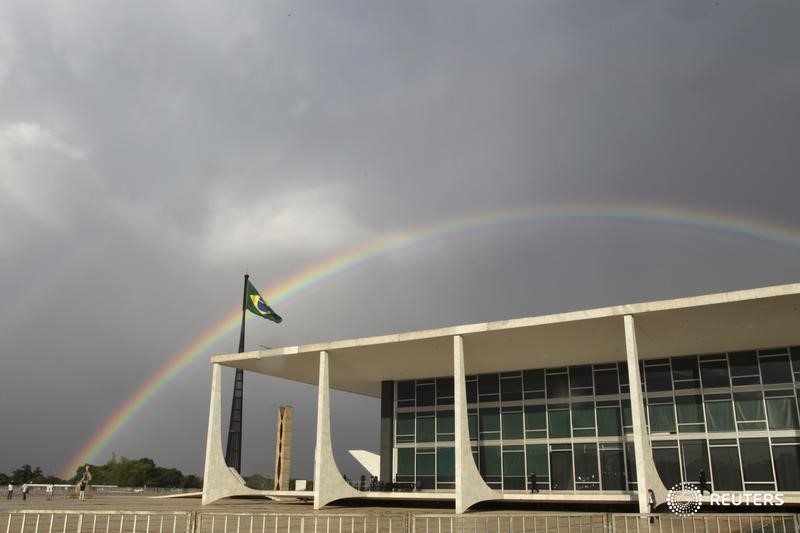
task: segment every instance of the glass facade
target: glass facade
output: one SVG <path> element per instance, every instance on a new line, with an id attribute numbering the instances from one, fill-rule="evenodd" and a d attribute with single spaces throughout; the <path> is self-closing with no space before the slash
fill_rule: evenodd
<path id="1" fill-rule="evenodd" d="M 697 482 L 701 468 L 713 490 L 800 491 L 800 346 L 663 358 L 640 361 L 645 413 L 656 468 L 668 488 L 680 481 Z M 469 435 L 476 465 L 489 487 L 502 490 L 527 490 L 528 476 L 535 472 L 539 490 L 621 491 L 637 489 L 627 364 L 615 363 L 525 370 L 466 376 Z M 395 481 L 416 484 L 428 489 L 450 490 L 454 489 L 454 385 L 452 376 L 396 382 L 395 409 Z"/>

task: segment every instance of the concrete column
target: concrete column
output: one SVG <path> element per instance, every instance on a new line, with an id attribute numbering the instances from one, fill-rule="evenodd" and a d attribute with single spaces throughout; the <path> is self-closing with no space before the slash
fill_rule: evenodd
<path id="1" fill-rule="evenodd" d="M 632 315 L 624 315 L 624 321 L 627 364 L 630 387 L 630 395 L 637 480 L 639 508 L 639 513 L 649 513 L 649 506 L 648 489 L 653 490 L 657 504 L 665 503 L 667 496 L 667 490 L 664 486 L 657 471 L 653 460 L 649 436 L 647 431 L 639 366 L 638 347 L 636 339 L 635 321 Z"/>
<path id="2" fill-rule="evenodd" d="M 467 406 L 463 338 L 457 334 L 454 338 L 454 411 L 455 433 L 455 510 L 457 514 L 462 514 L 471 506 L 482 501 L 497 499 L 501 499 L 500 495 L 486 484 L 481 476 L 473 458 L 470 444 Z"/>
<path id="3" fill-rule="evenodd" d="M 289 490 L 292 444 L 293 416 L 293 406 L 282 406 L 278 408 L 277 415 L 276 450 L 275 456 L 274 485 L 275 490 Z"/>
<path id="4" fill-rule="evenodd" d="M 211 395 L 209 412 L 202 498 L 202 506 L 222 498 L 238 495 L 259 494 L 259 491 L 248 488 L 232 472 L 225 462 L 221 439 L 221 365 L 215 362 L 212 367 Z"/>
<path id="5" fill-rule="evenodd" d="M 387 482 L 393 481 L 393 456 L 394 402 L 394 381 L 383 381 L 381 384 L 381 416 L 380 439 L 380 480 Z"/>
<path id="6" fill-rule="evenodd" d="M 319 377 L 318 400 L 314 476 L 314 509 L 318 510 L 329 503 L 336 500 L 349 497 L 359 497 L 360 493 L 345 481 L 335 462 L 332 449 L 330 430 L 329 377 L 329 355 L 327 351 L 321 351 L 319 361 Z"/>

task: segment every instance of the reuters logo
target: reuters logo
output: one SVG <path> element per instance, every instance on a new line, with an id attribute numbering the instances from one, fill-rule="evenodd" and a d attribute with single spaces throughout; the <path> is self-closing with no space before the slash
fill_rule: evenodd
<path id="1" fill-rule="evenodd" d="M 693 515 L 700 509 L 702 497 L 700 491 L 695 484 L 688 483 L 678 483 L 671 488 L 668 492 L 667 499 L 667 507 L 676 515 L 685 517 Z"/>

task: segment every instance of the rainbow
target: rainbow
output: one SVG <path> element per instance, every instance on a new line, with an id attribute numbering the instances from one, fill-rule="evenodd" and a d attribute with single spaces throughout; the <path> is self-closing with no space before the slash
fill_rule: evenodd
<path id="1" fill-rule="evenodd" d="M 483 228 L 518 223 L 556 222 L 564 220 L 597 220 L 667 224 L 692 230 L 719 232 L 770 242 L 781 246 L 800 247 L 800 229 L 724 213 L 648 204 L 562 204 L 549 207 L 533 207 L 480 213 L 425 225 L 420 225 L 379 237 L 321 261 L 278 283 L 264 291 L 272 304 L 279 304 L 351 268 L 377 256 L 426 242 Z M 224 337 L 232 333 L 240 323 L 241 311 L 237 309 L 227 314 L 181 351 L 172 357 L 119 406 L 75 454 L 64 468 L 60 477 L 67 479 L 74 475 L 78 467 L 96 458 L 111 440 L 150 399 L 175 378 L 180 371 Z"/>

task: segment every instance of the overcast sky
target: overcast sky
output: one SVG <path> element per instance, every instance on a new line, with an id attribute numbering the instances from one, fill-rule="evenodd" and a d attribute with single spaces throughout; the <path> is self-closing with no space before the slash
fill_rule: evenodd
<path id="1" fill-rule="evenodd" d="M 794 230 L 794 244 L 697 226 L 607 218 L 546 220 L 498 224 L 384 253 L 280 303 L 284 324 L 250 321 L 247 347 L 281 346 L 748 288 L 800 281 L 800 122 L 799 3 L 795 1 L 531 1 L 525 2 L 217 1 L 0 0 L 0 473 L 29 462 L 57 475 L 89 437 L 158 369 L 239 305 L 244 269 L 263 292 L 307 267 L 405 228 L 511 209 L 556 208 L 577 203 L 639 205 L 722 214 Z M 197 358 L 133 417 L 93 462 L 102 464 L 112 456 L 151 457 L 159 464 L 202 475 L 212 355 L 236 351 L 238 334 L 232 333 Z M 294 477 L 312 477 L 316 388 L 248 374 L 245 380 L 244 474 L 272 473 L 276 407 L 295 405 Z M 335 393 L 333 441 L 342 470 L 353 476 L 361 472 L 344 454 L 348 448 L 378 449 L 379 401 Z M 225 425 L 234 374 L 224 373 Z"/>

